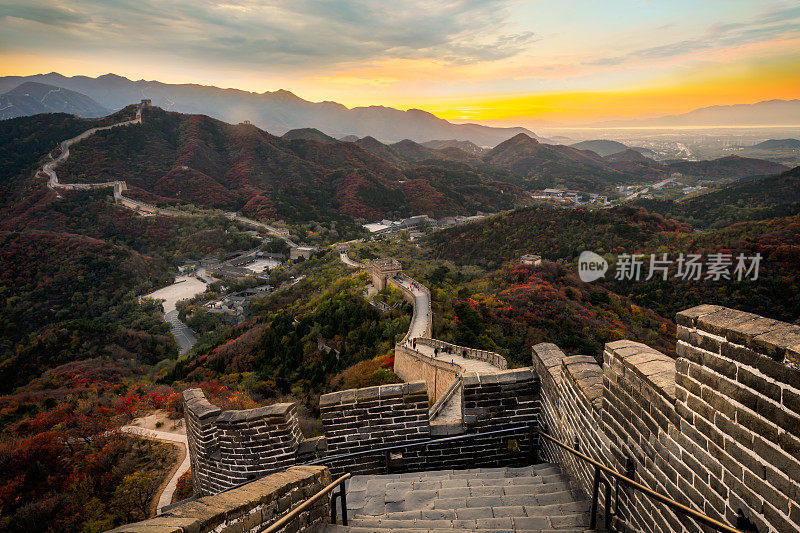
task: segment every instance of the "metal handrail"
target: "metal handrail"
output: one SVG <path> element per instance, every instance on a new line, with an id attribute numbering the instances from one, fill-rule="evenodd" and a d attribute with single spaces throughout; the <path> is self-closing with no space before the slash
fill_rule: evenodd
<path id="1" fill-rule="evenodd" d="M 675 511 L 718 531 L 726 533 L 744 533 L 739 530 L 692 509 L 639 483 L 628 477 L 617 472 L 553 437 L 542 430 L 535 429 L 536 433 L 586 462 L 594 466 L 595 472 L 591 512 L 591 522 L 590 529 L 594 529 L 596 525 L 596 514 L 599 495 L 599 484 L 604 484 L 606 488 L 606 528 L 609 528 L 611 517 L 617 513 L 610 513 L 610 486 L 607 480 L 601 478 L 600 471 L 613 478 L 617 483 L 617 495 L 619 491 L 619 483 L 623 483 L 655 500 L 660 502 Z"/>
<path id="2" fill-rule="evenodd" d="M 263 531 L 263 533 L 273 533 L 278 531 L 284 527 L 317 501 L 332 491 L 338 486 L 340 489 L 339 494 L 332 495 L 331 508 L 331 523 L 336 524 L 336 510 L 335 499 L 340 497 L 342 518 L 342 524 L 347 526 L 347 511 L 345 481 L 351 477 L 351 473 L 346 473 L 318 492 L 313 496 L 278 520 L 273 524 Z"/>

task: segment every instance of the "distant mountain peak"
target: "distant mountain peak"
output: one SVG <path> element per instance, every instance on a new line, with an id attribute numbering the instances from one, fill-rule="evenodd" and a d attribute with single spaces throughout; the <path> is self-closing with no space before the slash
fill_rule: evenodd
<path id="1" fill-rule="evenodd" d="M 281 137 L 291 140 L 309 140 L 330 143 L 337 142 L 336 139 L 315 128 L 301 128 L 288 131 Z"/>
<path id="2" fill-rule="evenodd" d="M 97 117 L 109 114 L 110 110 L 102 106 L 86 95 L 60 87 L 34 81 L 25 81 L 4 94 L 0 95 L 0 120 L 43 113 L 62 112 L 84 117 Z"/>
<path id="3" fill-rule="evenodd" d="M 123 76 L 112 73 L 108 73 L 97 77 L 99 78 L 97 79 L 112 80 L 125 80 L 129 81 L 129 79 Z"/>
<path id="4" fill-rule="evenodd" d="M 590 150 L 603 157 L 618 153 L 628 149 L 628 146 L 617 141 L 605 139 L 597 139 L 593 140 L 582 141 L 571 145 L 574 148 L 582 150 Z"/>
<path id="5" fill-rule="evenodd" d="M 61 88 L 54 86 L 38 82 L 32 81 L 28 81 L 23 83 L 12 89 L 4 94 L 24 94 L 32 90 L 40 90 L 44 91 L 57 90 L 61 90 Z"/>
<path id="6" fill-rule="evenodd" d="M 530 136 L 523 132 L 520 132 L 509 139 L 498 145 L 495 149 L 503 147 L 505 148 L 513 146 L 538 145 L 541 143 L 535 138 Z"/>
<path id="7" fill-rule="evenodd" d="M 635 127 L 639 126 L 660 127 L 711 126 L 775 125 L 800 125 L 800 99 L 786 100 L 774 99 L 750 104 L 713 105 L 696 109 L 686 113 L 648 118 L 614 120 L 593 124 L 593 126 L 612 127 Z"/>

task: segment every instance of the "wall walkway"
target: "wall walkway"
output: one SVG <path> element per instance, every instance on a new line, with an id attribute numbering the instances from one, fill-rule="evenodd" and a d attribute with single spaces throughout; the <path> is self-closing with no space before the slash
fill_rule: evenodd
<path id="1" fill-rule="evenodd" d="M 426 382 L 430 399 L 435 402 L 447 393 L 450 404 L 436 410 L 435 415 L 436 420 L 452 422 L 461 419 L 461 394 L 454 394 L 453 390 L 458 388 L 457 382 L 465 372 L 496 372 L 507 368 L 507 363 L 503 357 L 496 353 L 458 346 L 430 338 L 432 327 L 431 295 L 427 287 L 404 274 L 400 273 L 386 278 L 386 282 L 398 288 L 413 305 L 412 319 L 407 333 L 395 347 L 395 373 L 407 382 L 421 380 Z M 354 267 L 363 265 L 350 259 L 345 250 L 340 250 L 340 258 L 344 263 Z M 434 348 L 452 347 L 453 352 L 449 354 L 442 352 L 435 354 Z M 413 339 L 417 339 L 417 347 L 413 347 Z"/>

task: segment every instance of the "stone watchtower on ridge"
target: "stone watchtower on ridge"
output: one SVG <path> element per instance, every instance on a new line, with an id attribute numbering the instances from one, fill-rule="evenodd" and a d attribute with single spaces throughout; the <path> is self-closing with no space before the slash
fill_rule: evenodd
<path id="1" fill-rule="evenodd" d="M 380 258 L 366 263 L 365 268 L 369 273 L 373 284 L 378 291 L 385 289 L 387 277 L 393 276 L 402 272 L 402 267 L 399 261 L 393 258 Z"/>

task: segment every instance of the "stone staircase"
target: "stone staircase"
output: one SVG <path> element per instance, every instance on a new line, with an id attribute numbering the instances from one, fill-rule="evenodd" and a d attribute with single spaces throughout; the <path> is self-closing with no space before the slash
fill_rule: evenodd
<path id="1" fill-rule="evenodd" d="M 484 468 L 469 470 L 450 470 L 370 476 L 355 476 L 349 480 L 347 494 L 349 523 L 347 527 L 340 525 L 325 525 L 321 531 L 327 533 L 364 533 L 394 531 L 405 533 L 454 533 L 484 531 L 495 533 L 506 532 L 532 533 L 537 532 L 579 533 L 587 530 L 589 522 L 589 505 L 583 496 L 570 487 L 569 480 L 556 464 L 541 464 L 522 468 Z"/>

